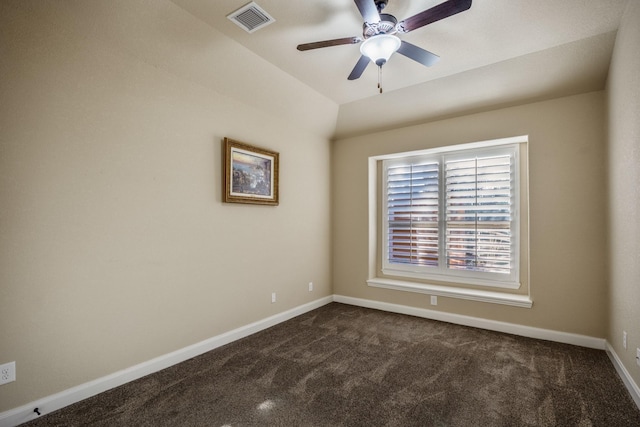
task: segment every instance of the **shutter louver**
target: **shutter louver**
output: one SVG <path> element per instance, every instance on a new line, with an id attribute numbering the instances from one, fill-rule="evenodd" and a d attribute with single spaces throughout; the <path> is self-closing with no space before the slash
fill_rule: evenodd
<path id="1" fill-rule="evenodd" d="M 448 269 L 510 274 L 513 265 L 512 242 L 512 208 L 511 204 L 513 188 L 511 155 L 505 156 L 468 158 L 463 160 L 450 160 L 445 162 L 446 200 L 446 256 Z"/>
<path id="2" fill-rule="evenodd" d="M 439 266 L 439 245 L 438 240 L 439 166 L 436 161 L 422 164 L 390 166 L 387 172 L 388 258 L 389 262 L 404 264 L 412 264 L 426 266 Z"/>

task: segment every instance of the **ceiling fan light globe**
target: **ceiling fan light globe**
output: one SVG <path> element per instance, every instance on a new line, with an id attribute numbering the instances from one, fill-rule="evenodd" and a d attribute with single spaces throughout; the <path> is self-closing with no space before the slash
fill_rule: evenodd
<path id="1" fill-rule="evenodd" d="M 380 67 L 385 63 L 386 63 L 392 54 L 397 51 L 401 44 L 400 39 L 394 35 L 384 34 L 373 36 L 367 39 L 361 44 L 360 49 L 361 53 L 369 58 Z"/>

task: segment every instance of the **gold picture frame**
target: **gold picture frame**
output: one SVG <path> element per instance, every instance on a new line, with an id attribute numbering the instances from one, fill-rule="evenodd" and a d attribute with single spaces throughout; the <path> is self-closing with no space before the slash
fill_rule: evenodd
<path id="1" fill-rule="evenodd" d="M 224 177 L 223 202 L 228 203 L 238 203 L 268 205 L 279 205 L 279 153 L 274 151 L 250 145 L 225 137 L 223 141 L 224 149 Z"/>

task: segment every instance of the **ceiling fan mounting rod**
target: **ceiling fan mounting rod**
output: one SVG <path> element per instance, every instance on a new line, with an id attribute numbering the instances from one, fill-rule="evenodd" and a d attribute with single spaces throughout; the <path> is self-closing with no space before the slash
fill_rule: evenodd
<path id="1" fill-rule="evenodd" d="M 389 0 L 375 0 L 375 4 L 379 14 L 380 13 L 381 13 L 383 9 L 387 6 Z"/>

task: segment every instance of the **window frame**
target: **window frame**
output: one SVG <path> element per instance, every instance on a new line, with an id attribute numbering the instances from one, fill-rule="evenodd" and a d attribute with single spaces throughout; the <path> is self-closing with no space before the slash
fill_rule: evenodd
<path id="1" fill-rule="evenodd" d="M 448 146 L 376 157 L 376 161 L 381 161 L 379 188 L 381 221 L 380 234 L 381 246 L 379 264 L 383 277 L 396 277 L 476 286 L 516 290 L 521 287 L 520 276 L 520 233 L 521 229 L 520 212 L 521 202 L 520 187 L 521 183 L 520 156 L 520 145 L 529 141 L 526 136 Z M 511 185 L 512 217 L 510 228 L 512 233 L 511 252 L 513 261 L 510 274 L 495 273 L 450 269 L 446 265 L 446 222 L 443 218 L 446 208 L 446 193 L 444 167 L 446 161 L 459 158 L 468 158 L 487 154 L 502 155 L 507 154 L 512 156 L 512 181 Z M 438 203 L 439 207 L 438 226 L 439 267 L 431 267 L 409 264 L 401 264 L 389 262 L 389 227 L 387 207 L 387 168 L 394 165 L 419 161 L 438 161 Z"/>

